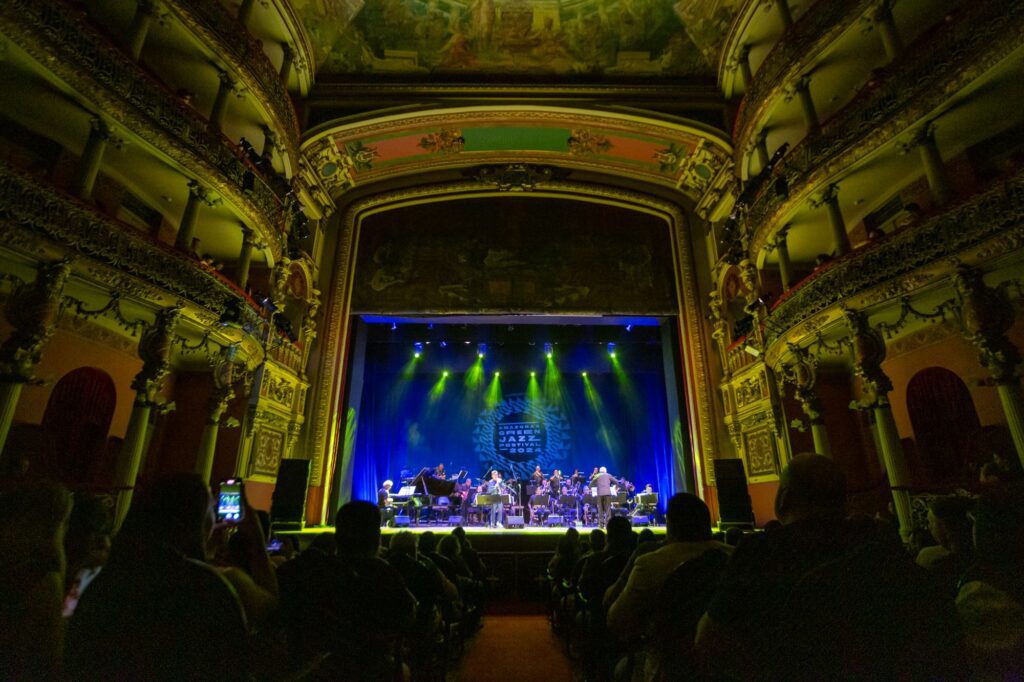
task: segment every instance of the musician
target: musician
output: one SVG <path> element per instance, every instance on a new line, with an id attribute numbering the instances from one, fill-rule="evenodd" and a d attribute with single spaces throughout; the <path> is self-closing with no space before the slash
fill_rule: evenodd
<path id="1" fill-rule="evenodd" d="M 447 476 L 445 470 L 443 462 L 439 464 L 434 470 L 433 475 L 435 479 L 445 480 Z"/>
<path id="2" fill-rule="evenodd" d="M 486 492 L 489 495 L 503 495 L 507 491 L 500 471 L 494 470 L 491 475 L 491 480 L 487 483 Z M 494 527 L 503 527 L 504 513 L 504 507 L 503 503 L 499 502 L 491 505 L 489 526 Z"/>
<path id="3" fill-rule="evenodd" d="M 541 470 L 540 465 L 537 465 L 534 471 L 531 476 L 531 482 L 535 489 L 537 487 L 543 482 L 545 477 Z"/>
<path id="4" fill-rule="evenodd" d="M 546 504 L 542 498 L 551 492 L 542 484 L 536 487 L 534 494 L 529 498 L 529 504 L 531 516 L 535 517 L 533 520 L 539 523 L 543 516 L 548 512 L 547 505 L 550 504 L 550 498 Z"/>
<path id="5" fill-rule="evenodd" d="M 559 494 L 556 492 L 561 490 L 561 485 L 562 477 L 560 469 L 555 469 L 552 476 L 549 478 L 550 489 L 555 495 Z"/>
<path id="6" fill-rule="evenodd" d="M 606 527 L 612 504 L 612 485 L 619 485 L 619 481 L 608 473 L 606 467 L 600 467 L 599 471 L 591 478 L 590 487 L 597 487 L 598 515 L 598 526 L 602 528 Z"/>
<path id="7" fill-rule="evenodd" d="M 580 484 L 584 482 L 584 477 L 577 467 L 570 478 L 570 484 L 571 488 L 576 488 Z"/>
<path id="8" fill-rule="evenodd" d="M 394 483 L 390 480 L 385 480 L 382 485 L 381 489 L 378 490 L 378 507 L 381 513 L 381 522 L 386 525 L 395 515 L 395 510 L 393 506 L 393 502 L 390 493 Z"/>
<path id="9" fill-rule="evenodd" d="M 646 495 L 650 494 L 653 494 L 653 489 L 652 484 L 648 483 L 640 494 Z"/>

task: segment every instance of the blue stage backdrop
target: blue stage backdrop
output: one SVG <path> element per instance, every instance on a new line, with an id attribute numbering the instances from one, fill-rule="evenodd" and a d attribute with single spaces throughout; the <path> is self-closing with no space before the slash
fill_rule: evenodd
<path id="1" fill-rule="evenodd" d="M 393 479 L 397 489 L 402 470 L 414 473 L 443 462 L 450 475 L 464 468 L 476 483 L 493 468 L 525 480 L 538 463 L 548 475 L 557 467 L 567 476 L 577 469 L 588 474 L 596 467 L 606 466 L 611 474 L 627 478 L 639 488 L 650 482 L 664 503 L 674 492 L 673 458 L 660 344 L 620 345 L 613 360 L 603 344 L 558 345 L 552 359 L 545 358 L 541 344 L 508 344 L 489 348 L 484 358 L 479 358 L 475 344 L 453 343 L 442 349 L 437 343 L 425 346 L 421 357 L 415 360 L 411 344 L 367 344 L 363 392 L 359 402 L 353 450 L 353 499 L 373 500 L 383 480 Z"/>

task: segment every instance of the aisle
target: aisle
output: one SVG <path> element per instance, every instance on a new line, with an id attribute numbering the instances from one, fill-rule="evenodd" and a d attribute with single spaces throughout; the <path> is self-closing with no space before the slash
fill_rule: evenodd
<path id="1" fill-rule="evenodd" d="M 482 629 L 471 642 L 457 678 L 461 682 L 506 682 L 513 680 L 528 682 L 572 682 L 573 676 L 570 662 L 560 642 L 551 631 L 548 619 L 543 615 L 496 615 L 484 617 Z"/>

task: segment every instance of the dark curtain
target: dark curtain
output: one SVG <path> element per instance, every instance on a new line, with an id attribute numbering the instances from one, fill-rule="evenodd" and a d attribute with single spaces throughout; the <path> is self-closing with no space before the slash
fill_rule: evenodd
<path id="1" fill-rule="evenodd" d="M 56 384 L 49 398 L 42 422 L 43 431 L 56 446 L 49 467 L 53 474 L 70 485 L 102 484 L 106 482 L 96 480 L 98 474 L 103 470 L 105 445 L 116 403 L 116 390 L 113 380 L 106 372 L 93 367 L 82 367 L 69 372 Z"/>
<path id="2" fill-rule="evenodd" d="M 953 371 L 939 367 L 931 367 L 918 372 L 910 381 L 907 390 L 907 405 L 916 441 L 917 451 L 930 483 L 945 483 L 957 481 L 960 477 L 974 441 L 980 429 L 980 423 L 967 386 Z"/>

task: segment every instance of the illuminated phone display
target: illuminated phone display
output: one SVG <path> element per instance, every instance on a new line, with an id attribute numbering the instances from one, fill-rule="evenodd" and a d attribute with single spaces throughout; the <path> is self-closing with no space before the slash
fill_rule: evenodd
<path id="1" fill-rule="evenodd" d="M 217 511 L 217 517 L 219 522 L 239 522 L 242 518 L 242 498 L 241 481 L 230 479 L 221 483 L 219 491 Z"/>

